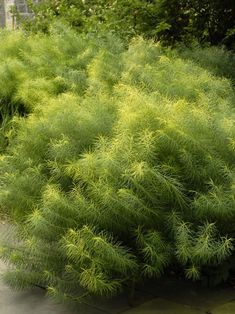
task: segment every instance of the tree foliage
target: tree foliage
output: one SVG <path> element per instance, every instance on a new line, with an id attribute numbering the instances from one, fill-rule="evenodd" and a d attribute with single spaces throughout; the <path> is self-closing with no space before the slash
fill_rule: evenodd
<path id="1" fill-rule="evenodd" d="M 116 32 L 123 37 L 128 38 L 134 35 L 141 35 L 159 40 L 168 44 L 174 45 L 177 41 L 182 41 L 187 43 L 195 39 L 200 42 L 208 42 L 213 45 L 223 44 L 230 48 L 233 47 L 235 32 L 235 5 L 233 0 L 219 1 L 221 0 L 196 0 L 192 1 L 186 0 L 116 0 L 64 0 L 60 1 L 48 0 L 44 0 L 35 6 L 31 0 L 31 8 L 35 15 L 32 20 L 23 21 L 24 27 L 28 30 L 39 31 L 37 30 L 47 31 L 50 24 L 54 19 L 61 18 L 72 26 L 82 31 L 98 31 L 101 29 L 108 29 Z"/>

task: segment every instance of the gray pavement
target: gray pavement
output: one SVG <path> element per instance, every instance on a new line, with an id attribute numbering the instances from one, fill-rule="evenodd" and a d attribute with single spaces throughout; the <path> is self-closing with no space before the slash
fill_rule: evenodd
<path id="1" fill-rule="evenodd" d="M 173 302 L 164 299 L 158 298 L 156 298 L 139 306 L 135 308 L 131 309 L 124 313 L 122 314 L 205 314 L 205 312 L 201 310 L 193 308 L 193 307 L 186 305 Z"/>

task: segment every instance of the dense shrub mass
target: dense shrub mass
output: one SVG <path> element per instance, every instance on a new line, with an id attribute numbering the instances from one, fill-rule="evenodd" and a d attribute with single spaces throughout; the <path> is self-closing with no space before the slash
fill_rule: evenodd
<path id="1" fill-rule="evenodd" d="M 21 106 L 28 114 L 27 118 L 15 118 L 13 125 L 18 134 L 9 136 L 9 146 L 1 160 L 1 183 L 0 204 L 15 222 L 15 228 L 2 243 L 1 256 L 13 266 L 6 276 L 7 281 L 18 288 L 36 284 L 46 287 L 50 295 L 79 300 L 81 295 L 93 294 L 104 295 L 113 295 L 132 282 L 159 276 L 176 267 L 184 272 L 187 278 L 198 279 L 213 273 L 213 281 L 225 279 L 233 265 L 233 243 L 235 228 L 235 199 L 234 162 L 235 158 L 234 93 L 231 81 L 225 78 L 219 70 L 212 73 L 208 62 L 194 63 L 186 54 L 181 58 L 182 52 L 166 51 L 158 44 L 135 38 L 126 51 L 119 40 L 110 35 L 97 39 L 88 36 L 77 36 L 72 30 L 60 28 L 49 37 L 42 35 L 26 38 L 20 31 L 13 34 L 2 33 L 6 44 L 0 48 L 0 70 L 4 82 L 0 87 L 1 102 L 9 113 Z M 18 244 L 12 237 L 15 232 L 19 238 Z"/>
<path id="2" fill-rule="evenodd" d="M 16 114 L 25 116 L 34 110 L 35 107 L 41 105 L 45 107 L 50 99 L 64 92 L 70 92 L 81 96 L 86 91 L 88 84 L 88 66 L 95 55 L 99 56 L 96 66 L 102 77 L 102 71 L 108 72 L 107 84 L 118 79 L 118 74 L 115 70 L 119 71 L 118 67 L 119 61 L 117 57 L 123 49 L 122 45 L 119 40 L 112 42 L 112 46 L 108 47 L 110 44 L 108 38 L 103 40 L 101 34 L 98 39 L 94 39 L 91 35 L 83 35 L 77 36 L 75 32 L 71 32 L 67 30 L 61 25 L 57 25 L 57 27 L 52 29 L 50 39 L 43 35 L 34 35 L 27 37 L 20 31 L 13 32 L 3 31 L 0 32 L 0 41 L 5 43 L 0 48 L 0 126 L 2 126 L 0 136 L 0 150 L 4 149 L 14 128 L 9 121 L 12 116 Z M 111 64 L 106 66 L 106 69 L 102 69 L 103 64 L 99 64 L 105 57 L 108 61 L 112 56 L 113 59 Z M 107 68 L 109 65 L 113 70 Z M 109 52 L 105 54 L 107 48 Z"/>
<path id="3" fill-rule="evenodd" d="M 235 64 L 235 54 L 232 52 L 225 49 L 222 49 L 218 47 L 203 47 L 203 48 L 198 45 L 189 48 L 178 44 L 177 51 L 179 58 L 185 58 L 190 60 L 204 68 L 206 68 L 211 74 L 223 77 L 223 76 L 229 78 L 232 82 L 234 86 L 235 80 L 235 70 L 234 72 Z"/>

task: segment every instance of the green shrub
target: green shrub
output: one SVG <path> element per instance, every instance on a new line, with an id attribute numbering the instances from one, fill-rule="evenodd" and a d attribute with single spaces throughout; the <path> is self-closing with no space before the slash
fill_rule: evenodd
<path id="1" fill-rule="evenodd" d="M 109 35 L 101 40 L 87 37 L 77 37 L 73 31 L 67 30 L 56 32 L 48 38 L 44 36 L 30 37 L 20 54 L 21 62 L 26 65 L 29 75 L 14 93 L 14 98 L 30 107 L 31 101 L 35 110 L 25 119 L 16 119 L 17 135 L 10 142 L 7 154 L 1 158 L 1 183 L 0 204 L 15 222 L 15 231 L 20 243 L 13 242 L 9 236 L 2 244 L 1 256 L 13 266 L 6 276 L 6 280 L 15 287 L 22 288 L 35 284 L 47 287 L 49 295 L 80 301 L 83 294 L 113 295 L 132 282 L 160 276 L 177 264 L 187 278 L 198 279 L 215 269 L 217 275 L 225 276 L 219 272 L 228 262 L 227 270 L 232 266 L 235 212 L 234 207 L 234 141 L 235 133 L 232 83 L 227 79 L 217 77 L 193 62 L 179 58 L 175 52 L 166 52 L 159 45 L 139 39 L 133 40 L 126 52 L 119 40 Z M 50 63 L 45 63 L 46 52 L 50 57 Z"/>
<path id="2" fill-rule="evenodd" d="M 228 78 L 232 80 L 234 85 L 235 79 L 235 73 L 234 69 L 235 65 L 235 56 L 233 52 L 229 51 L 224 48 L 212 47 L 205 47 L 203 48 L 198 45 L 194 45 L 196 46 L 190 48 L 182 47 L 178 47 L 178 53 L 181 58 L 189 59 L 206 69 L 215 75 L 223 77 L 223 76 Z"/>
<path id="3" fill-rule="evenodd" d="M 0 41 L 5 43 L 0 48 L 0 127 L 3 138 L 0 142 L 1 150 L 5 148 L 7 144 L 4 138 L 4 126 L 10 118 L 16 115 L 25 116 L 29 114 L 39 107 L 47 105 L 50 99 L 60 94 L 67 92 L 71 92 L 77 95 L 83 95 L 89 86 L 88 77 L 97 82 L 97 89 L 101 78 L 104 85 L 109 89 L 119 77 L 120 67 L 117 57 L 124 48 L 118 39 L 112 41 L 113 35 L 105 35 L 105 40 L 95 38 L 91 35 L 80 35 L 78 36 L 76 32 L 58 23 L 51 27 L 51 37 L 42 34 L 26 36 L 20 31 L 12 32 L 4 30 L 0 32 Z M 97 54 L 96 62 L 97 74 L 91 75 L 90 64 Z M 113 43 L 111 48 L 110 39 Z"/>

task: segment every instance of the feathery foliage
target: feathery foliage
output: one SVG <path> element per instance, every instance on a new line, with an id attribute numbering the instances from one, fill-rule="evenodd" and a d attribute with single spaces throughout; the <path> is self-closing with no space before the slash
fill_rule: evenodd
<path id="1" fill-rule="evenodd" d="M 15 243 L 10 236 L 2 243 L 1 256 L 13 266 L 6 276 L 6 280 L 15 287 L 22 288 L 35 284 L 47 287 L 50 296 L 82 301 L 80 297 L 87 294 L 114 295 L 132 282 L 162 275 L 177 262 L 188 278 L 197 279 L 208 269 L 218 269 L 224 266 L 233 255 L 234 223 L 234 162 L 235 158 L 234 93 L 231 80 L 217 76 L 192 61 L 182 58 L 175 52 L 165 50 L 158 44 L 135 38 L 126 51 L 122 43 L 111 35 L 94 40 L 92 36 L 78 36 L 71 29 L 53 29 L 50 36 L 41 35 L 26 38 L 19 32 L 0 35 L 6 37 L 7 45 L 0 48 L 0 68 L 14 79 L 14 83 L 4 80 L 10 86 L 1 88 L 0 94 L 6 105 L 20 104 L 30 112 L 27 118 L 13 119 L 17 133 L 12 136 L 6 153 L 1 159 L 1 181 L 0 204 L 16 222 L 15 232 L 20 240 Z M 13 61 L 3 61 L 3 55 L 10 55 L 11 51 L 14 56 Z M 15 41 L 19 47 L 17 51 L 11 47 Z"/>

